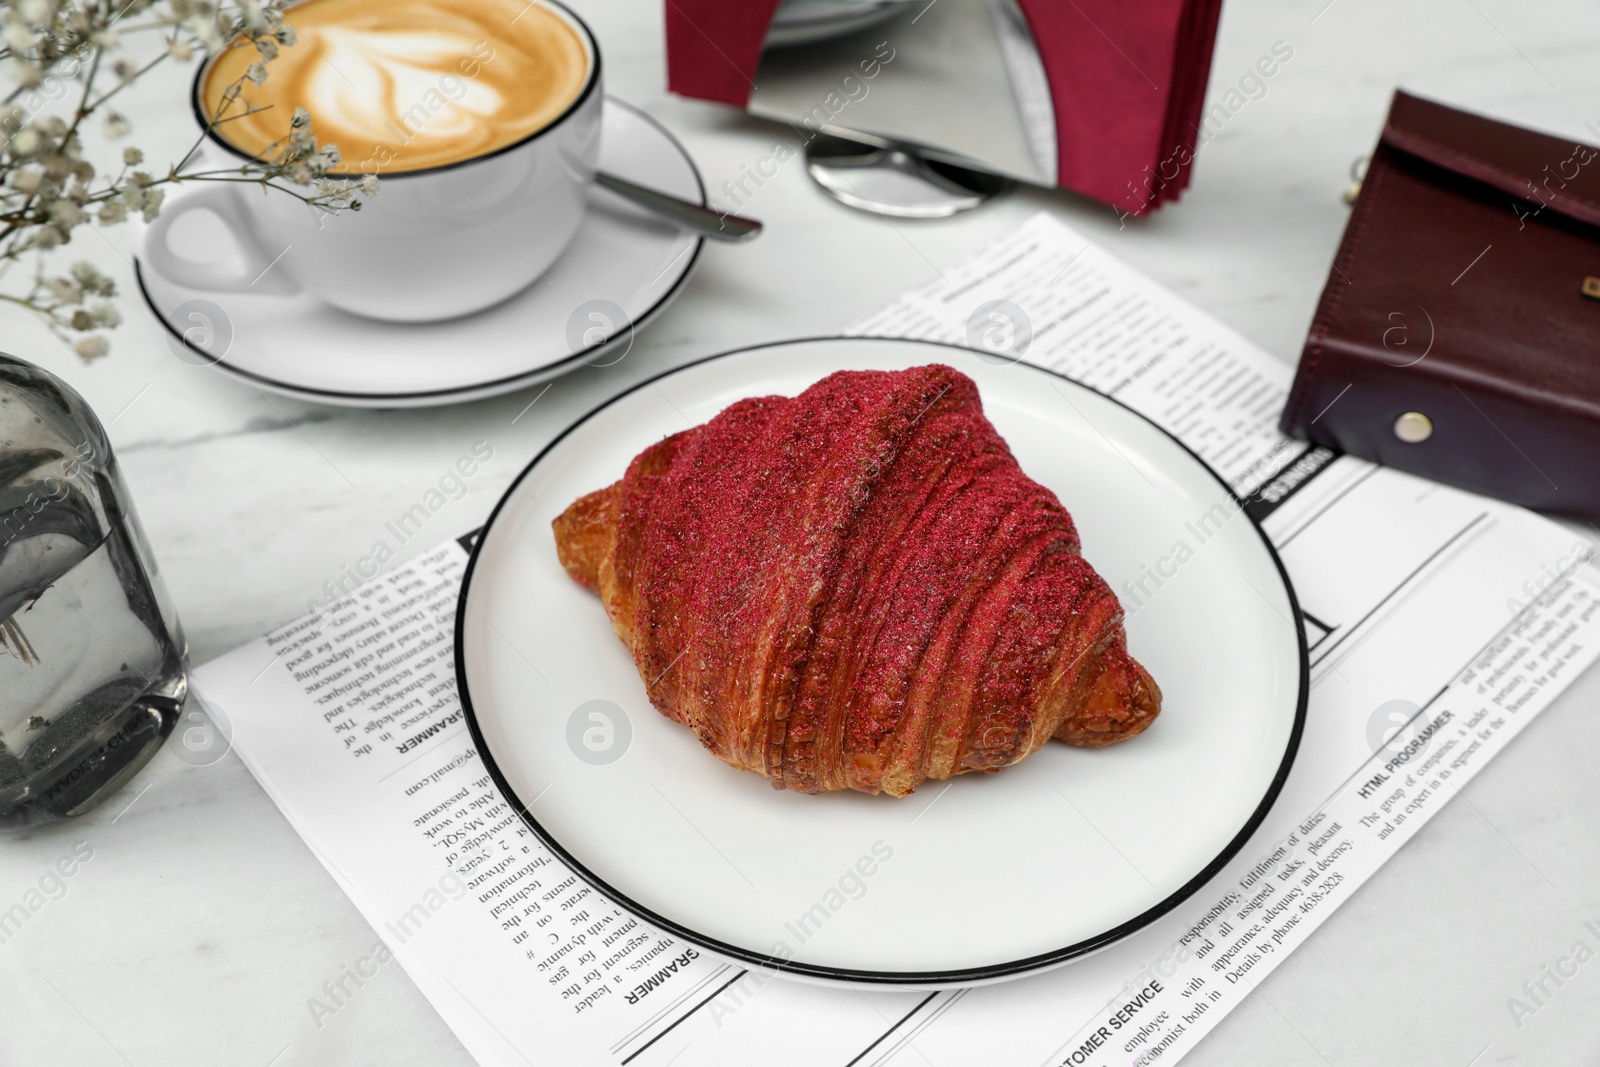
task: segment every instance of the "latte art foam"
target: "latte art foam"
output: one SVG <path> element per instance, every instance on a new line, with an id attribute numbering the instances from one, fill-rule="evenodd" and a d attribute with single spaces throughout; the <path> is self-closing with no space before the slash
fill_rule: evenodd
<path id="1" fill-rule="evenodd" d="M 471 159 L 522 140 L 555 120 L 575 101 L 589 78 L 590 60 L 579 32 L 548 7 L 520 0 L 309 0 L 284 12 L 300 40 L 270 63 L 264 85 L 243 82 L 243 98 L 228 109 L 216 133 L 238 150 L 255 157 L 268 157 L 287 134 L 293 109 L 303 106 L 311 115 L 317 140 L 339 146 L 342 174 L 407 172 Z M 231 49 L 216 60 L 203 83 L 203 104 L 216 116 L 225 93 L 260 57 L 249 45 Z"/>

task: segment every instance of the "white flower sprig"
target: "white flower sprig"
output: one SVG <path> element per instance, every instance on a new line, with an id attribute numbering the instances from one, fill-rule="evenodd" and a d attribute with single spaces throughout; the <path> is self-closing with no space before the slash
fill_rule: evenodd
<path id="1" fill-rule="evenodd" d="M 102 173 L 85 155 L 82 133 L 96 114 L 104 137 L 114 141 L 130 135 L 133 123 L 109 104 L 124 89 L 159 64 L 235 47 L 253 47 L 259 57 L 242 79 L 227 87 L 207 130 L 256 111 L 241 99 L 244 82 L 262 84 L 273 59 L 297 39 L 275 0 L 0 0 L 0 65 L 13 83 L 0 100 L 0 300 L 35 312 L 84 359 L 98 358 L 110 349 L 104 332 L 120 323 L 114 281 L 86 263 L 75 263 L 65 275 L 49 275 L 46 262 L 83 225 L 112 226 L 135 214 L 149 222 L 159 213 L 167 185 L 191 181 L 242 182 L 277 190 L 325 211 L 356 210 L 379 189 L 376 176 L 345 177 L 334 174 L 340 159 L 337 146 L 316 142 L 310 115 L 300 108 L 286 119 L 285 133 L 258 162 L 182 173 L 206 135 L 162 175 L 146 168 L 144 153 L 137 147 L 122 148 L 117 166 Z M 163 44 L 153 57 L 138 62 L 121 53 L 123 37 L 158 32 Z M 27 285 L 9 291 L 2 283 L 23 258 L 33 259 L 34 269 Z"/>

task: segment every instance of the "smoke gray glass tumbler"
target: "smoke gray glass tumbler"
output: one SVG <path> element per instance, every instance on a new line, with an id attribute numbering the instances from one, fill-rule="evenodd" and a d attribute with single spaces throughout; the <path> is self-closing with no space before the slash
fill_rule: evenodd
<path id="1" fill-rule="evenodd" d="M 0 833 L 26 830 L 84 813 L 122 785 L 154 754 L 175 724 L 187 688 L 185 643 L 101 425 L 82 398 L 55 375 L 0 353 Z"/>

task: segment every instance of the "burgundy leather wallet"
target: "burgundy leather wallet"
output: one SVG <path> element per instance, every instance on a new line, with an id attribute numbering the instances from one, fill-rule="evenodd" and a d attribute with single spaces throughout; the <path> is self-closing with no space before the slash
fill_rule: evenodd
<path id="1" fill-rule="evenodd" d="M 1600 151 L 1397 92 L 1348 222 L 1313 321 L 1282 422 L 1284 432 L 1394 467 L 1536 508 L 1600 517 Z"/>

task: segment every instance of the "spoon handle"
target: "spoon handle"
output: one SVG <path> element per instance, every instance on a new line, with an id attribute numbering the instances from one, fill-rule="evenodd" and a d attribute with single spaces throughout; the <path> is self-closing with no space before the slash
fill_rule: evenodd
<path id="1" fill-rule="evenodd" d="M 597 184 L 682 227 L 707 238 L 729 242 L 742 242 L 753 238 L 761 232 L 762 225 L 759 221 L 730 214 L 723 214 L 709 208 L 642 186 L 603 171 L 595 173 Z"/>

